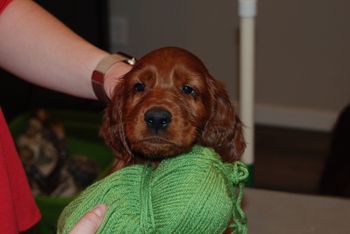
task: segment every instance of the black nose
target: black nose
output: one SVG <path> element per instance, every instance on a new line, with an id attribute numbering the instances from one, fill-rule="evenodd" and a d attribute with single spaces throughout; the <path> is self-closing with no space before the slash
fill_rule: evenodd
<path id="1" fill-rule="evenodd" d="M 156 131 L 161 130 L 167 128 L 171 121 L 172 116 L 170 112 L 164 109 L 160 108 L 155 108 L 148 110 L 144 115 L 144 120 L 146 124 L 148 127 L 149 128 Z"/>

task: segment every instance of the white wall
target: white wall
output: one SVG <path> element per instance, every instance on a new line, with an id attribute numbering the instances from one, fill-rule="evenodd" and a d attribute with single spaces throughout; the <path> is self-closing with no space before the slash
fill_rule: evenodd
<path id="1" fill-rule="evenodd" d="M 296 0 L 292 1 L 286 0 L 277 1 L 267 0 L 259 0 L 257 23 L 256 94 L 257 110 L 256 114 L 257 122 L 269 124 L 324 130 L 330 130 L 339 112 L 350 100 L 350 15 L 348 11 L 350 7 L 350 2 L 343 0 L 316 0 L 308 1 Z M 159 47 L 170 45 L 184 47 L 198 55 L 208 67 L 214 77 L 224 81 L 232 99 L 237 99 L 237 75 L 237 30 L 238 20 L 236 7 L 238 1 L 230 0 L 213 1 L 209 0 L 179 0 L 175 1 L 153 0 L 144 1 L 130 0 L 126 1 L 118 0 L 110 0 L 111 17 L 121 17 L 126 19 L 128 23 L 128 39 L 126 44 L 114 43 L 113 50 L 123 50 L 138 57 L 149 51 Z"/>

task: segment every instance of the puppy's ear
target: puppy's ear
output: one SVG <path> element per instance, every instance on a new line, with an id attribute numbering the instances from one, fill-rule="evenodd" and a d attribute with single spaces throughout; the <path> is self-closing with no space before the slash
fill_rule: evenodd
<path id="1" fill-rule="evenodd" d="M 200 144 L 214 148 L 218 154 L 220 154 L 224 161 L 229 162 L 239 160 L 245 148 L 245 143 L 243 135 L 242 124 L 240 120 L 236 114 L 228 95 L 221 82 L 214 80 L 211 76 L 206 80 L 208 81 L 210 112 L 201 134 L 200 140 Z"/>
<path id="2" fill-rule="evenodd" d="M 114 89 L 113 96 L 110 102 L 107 106 L 104 113 L 102 124 L 102 126 L 100 130 L 100 134 L 104 139 L 107 145 L 109 145 L 113 149 L 115 153 L 117 158 L 127 163 L 131 160 L 132 154 L 129 147 L 125 137 L 123 115 L 125 106 L 126 94 L 125 90 L 126 90 L 124 78 L 120 78 L 122 79 Z"/>

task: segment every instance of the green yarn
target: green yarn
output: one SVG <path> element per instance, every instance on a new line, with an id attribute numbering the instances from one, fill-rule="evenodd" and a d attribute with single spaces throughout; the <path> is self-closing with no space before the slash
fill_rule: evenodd
<path id="1" fill-rule="evenodd" d="M 191 151 L 170 159 L 162 160 L 156 169 L 149 164 L 128 166 L 95 183 L 87 189 L 64 209 L 59 219 L 58 226 L 58 234 L 68 233 L 84 214 L 97 205 L 102 203 L 107 205 L 107 211 L 103 221 L 97 233 L 128 233 L 132 234 L 145 233 L 206 233 L 211 234 L 224 232 L 229 225 L 233 229 L 232 233 L 247 233 L 246 217 L 240 206 L 243 195 L 244 183 L 248 176 L 248 171 L 244 164 L 240 162 L 229 164 L 223 163 L 213 149 L 198 146 L 194 146 Z M 233 217 L 234 222 L 229 224 Z"/>

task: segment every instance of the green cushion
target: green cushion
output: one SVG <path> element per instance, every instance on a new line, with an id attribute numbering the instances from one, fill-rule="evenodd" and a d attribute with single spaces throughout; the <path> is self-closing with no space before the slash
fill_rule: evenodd
<path id="1" fill-rule="evenodd" d="M 219 156 L 212 149 L 199 146 L 194 146 L 191 151 L 170 159 L 162 160 L 157 167 L 152 167 L 151 164 L 129 166 L 116 172 L 92 185 L 66 207 L 59 218 L 58 227 L 58 233 L 68 233 L 83 215 L 98 204 L 102 203 L 108 205 L 104 220 L 97 233 L 210 233 L 222 233 L 229 225 L 230 221 L 233 217 L 235 222 L 232 226 L 240 232 L 245 232 L 245 217 L 239 206 L 241 197 L 237 200 L 237 185 L 242 189 L 243 182 L 247 177 L 247 170 L 242 163 L 226 164 L 221 161 Z"/>

